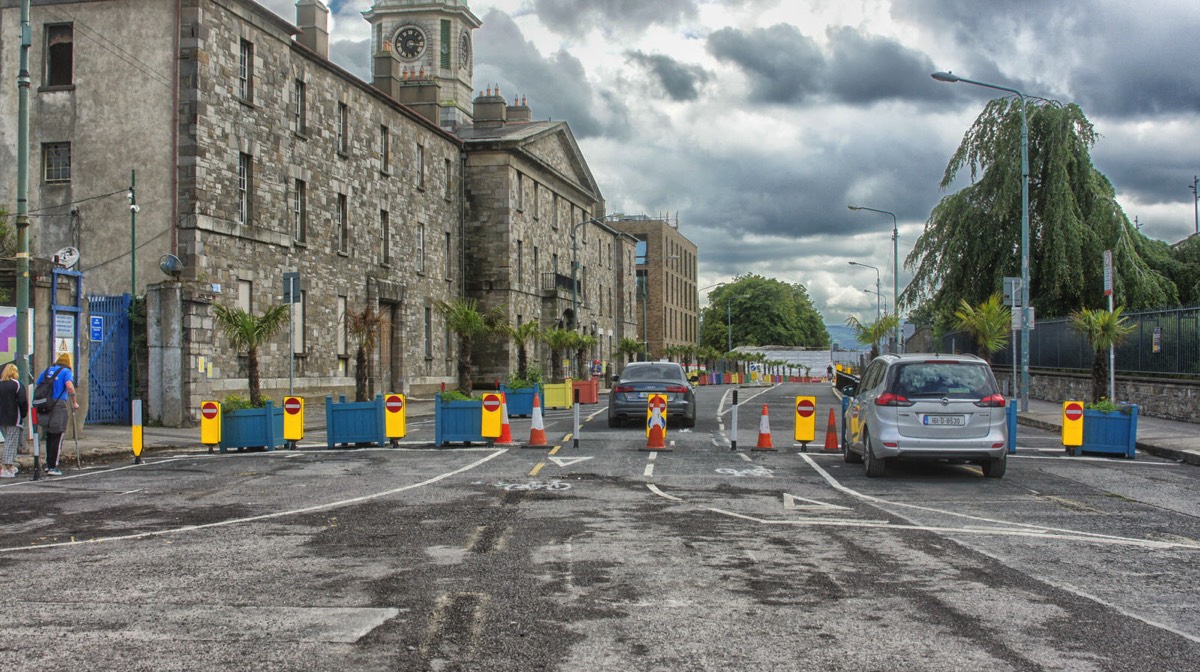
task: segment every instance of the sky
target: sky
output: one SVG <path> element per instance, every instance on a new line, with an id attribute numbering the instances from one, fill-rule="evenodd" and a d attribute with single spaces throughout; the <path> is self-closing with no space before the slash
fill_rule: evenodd
<path id="1" fill-rule="evenodd" d="M 668 215 L 698 248 L 702 305 L 712 287 L 748 272 L 804 285 L 827 324 L 841 324 L 852 315 L 871 322 L 876 309 L 876 272 L 851 261 L 878 267 L 885 306 L 892 304 L 892 218 L 887 214 L 847 209 L 850 204 L 894 212 L 898 220 L 901 292 L 912 275 L 902 265 L 943 192 L 938 187 L 947 164 L 969 126 L 990 99 L 1002 93 L 970 85 L 936 82 L 929 74 L 947 69 L 963 77 L 1016 88 L 1028 95 L 1079 104 L 1101 136 L 1092 151 L 1093 164 L 1114 183 L 1120 205 L 1148 237 L 1174 243 L 1195 231 L 1193 179 L 1200 170 L 1200 15 L 1193 0 L 1070 0 L 467 0 L 484 25 L 474 33 L 476 90 L 498 86 L 503 96 L 527 98 L 535 118 L 567 121 L 604 195 L 608 213 Z M 332 12 L 330 59 L 365 80 L 369 80 L 369 25 L 361 16 L 374 0 L 326 0 Z M 289 21 L 295 21 L 294 0 L 258 0 Z"/>

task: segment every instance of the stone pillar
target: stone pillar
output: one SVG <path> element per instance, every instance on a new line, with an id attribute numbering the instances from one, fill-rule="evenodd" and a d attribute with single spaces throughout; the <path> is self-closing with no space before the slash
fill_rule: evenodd
<path id="1" fill-rule="evenodd" d="M 165 282 L 147 286 L 146 293 L 147 327 L 147 340 L 149 356 L 147 419 L 160 422 L 165 426 L 178 427 L 184 425 L 183 384 L 184 367 L 183 362 L 182 299 L 181 285 L 177 282 Z"/>

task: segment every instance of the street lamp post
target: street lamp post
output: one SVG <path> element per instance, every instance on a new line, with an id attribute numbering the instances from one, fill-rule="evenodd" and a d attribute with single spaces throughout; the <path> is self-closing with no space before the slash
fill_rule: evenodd
<path id="1" fill-rule="evenodd" d="M 1014 94 L 1019 98 L 1021 118 L 1020 145 L 1021 177 L 1021 368 L 1020 411 L 1028 412 L 1029 366 L 1029 290 L 1030 286 L 1029 215 L 1029 178 L 1028 131 L 1025 94 L 1013 88 L 967 79 L 948 72 L 936 72 L 931 75 L 937 81 L 952 83 L 961 82 Z"/>
<path id="2" fill-rule="evenodd" d="M 862 206 L 849 205 L 848 208 L 853 211 L 858 211 L 863 210 L 890 215 L 893 220 L 893 233 L 892 237 L 893 245 L 893 310 L 897 317 L 897 322 L 894 339 L 897 351 L 901 350 L 899 313 L 898 300 L 898 228 L 896 216 L 893 212 Z"/>
<path id="3" fill-rule="evenodd" d="M 876 289 L 863 289 L 863 292 L 876 295 L 877 299 L 877 319 L 880 319 L 879 305 L 882 300 L 882 293 L 879 288 L 878 283 Z"/>
<path id="4" fill-rule="evenodd" d="M 881 289 L 880 272 L 878 268 L 874 266 L 854 261 L 849 261 L 850 265 L 866 267 L 875 270 L 877 277 L 876 288 L 875 293 L 877 297 L 877 321 L 882 318 L 880 306 L 882 294 Z"/>

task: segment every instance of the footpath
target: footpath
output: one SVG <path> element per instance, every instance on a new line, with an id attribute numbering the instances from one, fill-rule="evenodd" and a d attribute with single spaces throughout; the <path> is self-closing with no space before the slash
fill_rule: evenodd
<path id="1" fill-rule="evenodd" d="M 1136 448 L 1151 455 L 1200 466 L 1200 425 L 1139 415 Z M 99 459 L 112 459 L 122 455 L 131 456 L 132 435 L 129 426 L 103 425 L 81 426 L 80 436 L 75 439 L 69 426 L 63 438 L 61 464 L 69 469 L 75 465 L 76 449 L 82 460 L 93 462 Z M 199 427 L 183 428 L 143 427 L 143 442 L 145 454 L 168 450 L 175 452 L 208 452 L 209 447 L 200 442 Z M 1062 408 L 1060 403 L 1030 399 L 1028 411 L 1018 413 L 1018 424 L 1059 433 L 1062 429 Z M 431 419 L 434 415 L 434 399 L 407 398 L 407 415 L 408 419 Z M 306 424 L 306 435 L 319 435 L 302 443 L 324 442 L 324 419 L 323 415 Z M 32 455 L 19 455 L 19 462 L 22 475 L 28 474 L 32 467 Z"/>

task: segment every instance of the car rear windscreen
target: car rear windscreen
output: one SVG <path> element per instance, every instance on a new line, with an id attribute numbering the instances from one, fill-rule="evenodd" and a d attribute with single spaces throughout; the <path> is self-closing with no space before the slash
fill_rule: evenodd
<path id="1" fill-rule="evenodd" d="M 892 386 L 894 393 L 907 397 L 934 396 L 938 397 L 979 399 L 996 393 L 992 379 L 984 365 L 956 362 L 914 362 L 897 366 Z"/>

